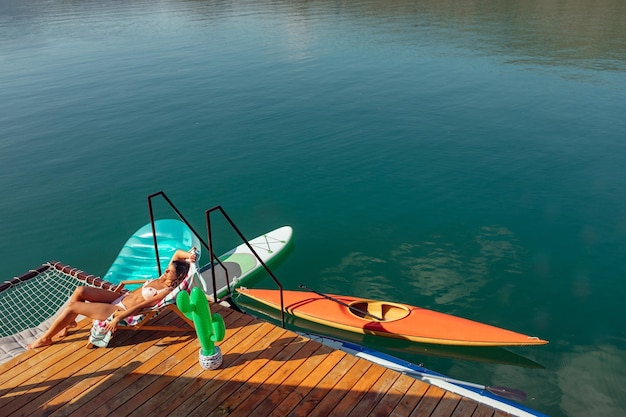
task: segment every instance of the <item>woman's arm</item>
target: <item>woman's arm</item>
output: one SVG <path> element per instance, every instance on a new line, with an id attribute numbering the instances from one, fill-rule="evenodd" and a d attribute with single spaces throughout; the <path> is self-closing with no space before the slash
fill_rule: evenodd
<path id="1" fill-rule="evenodd" d="M 195 251 L 193 252 L 186 251 L 181 249 L 178 249 L 171 258 L 170 263 L 174 261 L 179 261 L 184 260 L 192 262 L 196 262 L 197 258 Z"/>

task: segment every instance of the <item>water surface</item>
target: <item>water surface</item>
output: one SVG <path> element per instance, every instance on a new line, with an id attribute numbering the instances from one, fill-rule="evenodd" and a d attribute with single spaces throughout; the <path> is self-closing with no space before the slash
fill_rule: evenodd
<path id="1" fill-rule="evenodd" d="M 287 223 L 295 228 L 295 247 L 276 273 L 288 289 L 303 283 L 317 290 L 396 300 L 474 319 L 549 339 L 549 346 L 500 350 L 445 349 L 387 346 L 391 351 L 442 373 L 488 385 L 508 385 L 529 392 L 528 406 L 553 416 L 620 416 L 626 412 L 623 369 L 626 345 L 623 308 L 626 244 L 626 154 L 625 133 L 626 6 L 620 2 L 542 1 L 501 3 L 435 1 L 125 1 L 95 2 L 27 0 L 0 3 L 0 181 L 0 233 L 6 280 L 53 258 L 98 275 L 105 273 L 125 240 L 148 220 L 146 196 L 163 189 L 198 230 L 204 230 L 204 209 L 220 204 L 249 238 Z M 225 251 L 236 243 L 230 234 L 219 241 Z M 165 217 L 174 214 L 163 205 L 157 211 Z M 525 358 L 521 363 L 511 360 L 509 353 Z"/>

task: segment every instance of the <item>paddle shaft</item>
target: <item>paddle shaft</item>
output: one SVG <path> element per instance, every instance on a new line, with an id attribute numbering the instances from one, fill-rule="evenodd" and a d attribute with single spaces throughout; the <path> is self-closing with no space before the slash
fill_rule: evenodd
<path id="1" fill-rule="evenodd" d="M 423 378 L 432 378 L 459 385 L 463 385 L 468 387 L 486 390 L 496 395 L 516 401 L 521 402 L 525 401 L 527 396 L 525 392 L 523 391 L 511 388 L 498 386 L 494 387 L 486 386 L 469 382 L 438 375 L 433 375 L 412 370 L 410 371 L 402 371 L 407 374 L 419 376 Z"/>
<path id="2" fill-rule="evenodd" d="M 335 298 L 311 289 L 301 284 L 300 283 L 299 287 L 307 290 L 339 304 L 359 313 L 373 318 L 379 321 L 384 321 L 384 319 L 371 314 L 367 312 L 352 306 L 339 300 Z"/>

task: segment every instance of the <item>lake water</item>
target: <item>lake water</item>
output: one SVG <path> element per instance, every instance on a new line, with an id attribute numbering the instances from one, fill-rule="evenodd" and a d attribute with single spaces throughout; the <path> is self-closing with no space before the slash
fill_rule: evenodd
<path id="1" fill-rule="evenodd" d="M 149 220 L 146 196 L 163 189 L 198 230 L 205 231 L 204 210 L 220 204 L 249 238 L 285 224 L 295 227 L 295 248 L 275 273 L 287 289 L 302 284 L 321 291 L 388 299 L 439 310 L 549 339 L 550 345 L 502 350 L 383 345 L 389 351 L 447 375 L 487 385 L 505 385 L 528 391 L 527 405 L 552 416 L 621 416 L 626 414 L 626 331 L 623 302 L 626 292 L 626 3 L 603 0 L 596 2 L 547 0 L 495 2 L 465 1 L 246 1 L 164 0 L 98 1 L 3 0 L 0 5 L 0 248 L 5 280 L 52 260 L 59 260 L 98 276 L 105 273 L 126 239 Z M 227 233 L 218 243 L 228 250 L 234 242 Z M 174 215 L 164 204 L 156 212 L 165 218 Z"/>

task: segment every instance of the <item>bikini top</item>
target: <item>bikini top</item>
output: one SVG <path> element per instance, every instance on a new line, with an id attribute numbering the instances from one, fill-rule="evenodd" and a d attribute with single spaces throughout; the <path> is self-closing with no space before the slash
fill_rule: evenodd
<path id="1" fill-rule="evenodd" d="M 164 288 L 160 290 L 158 290 L 152 287 L 148 287 L 147 284 L 153 281 L 146 281 L 143 286 L 142 289 L 142 295 L 145 301 L 164 291 L 168 290 L 170 288 Z"/>

